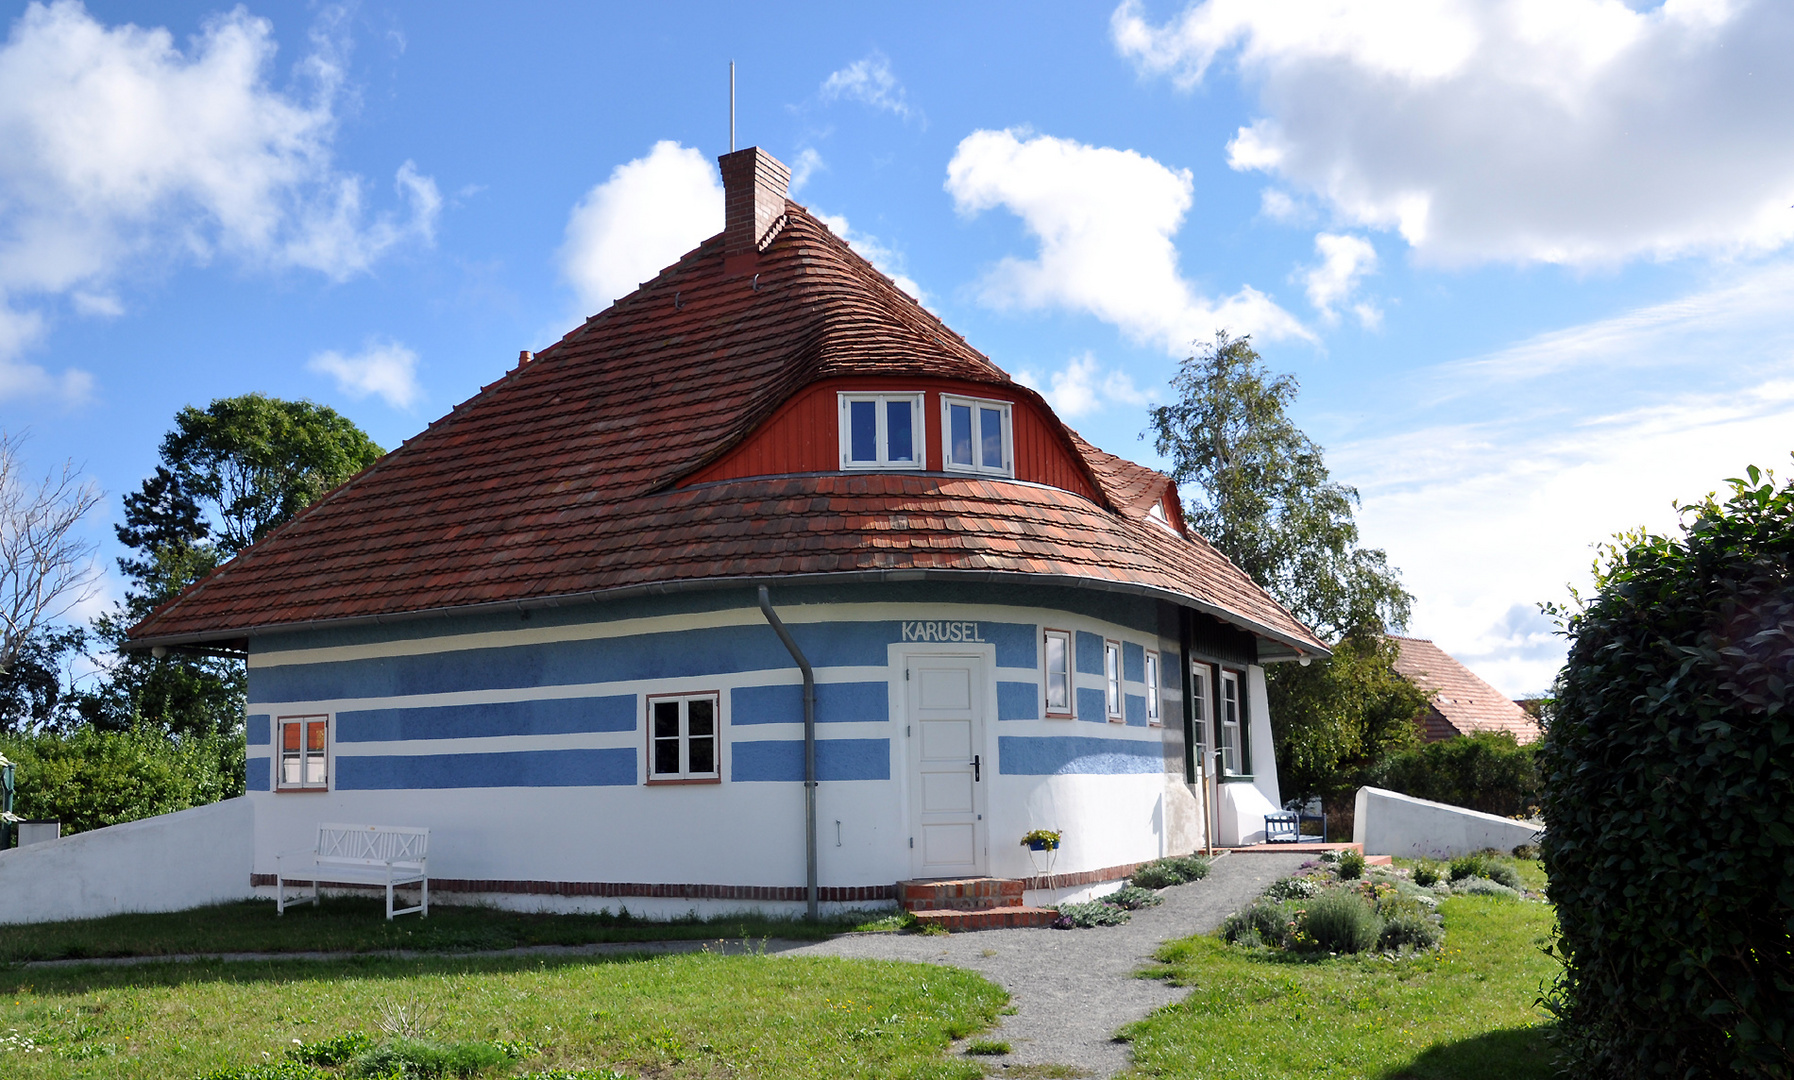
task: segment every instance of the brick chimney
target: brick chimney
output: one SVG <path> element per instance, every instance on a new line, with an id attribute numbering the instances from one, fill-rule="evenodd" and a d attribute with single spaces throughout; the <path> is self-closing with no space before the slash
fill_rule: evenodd
<path id="1" fill-rule="evenodd" d="M 761 148 L 751 147 L 719 157 L 719 163 L 725 191 L 724 268 L 728 274 L 751 272 L 763 243 L 771 239 L 771 232 L 785 213 L 790 169 Z"/>

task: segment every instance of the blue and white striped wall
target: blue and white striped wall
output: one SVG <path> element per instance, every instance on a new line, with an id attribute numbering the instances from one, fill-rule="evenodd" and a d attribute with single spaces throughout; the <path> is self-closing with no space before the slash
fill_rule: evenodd
<path id="1" fill-rule="evenodd" d="M 799 673 L 756 607 L 748 606 L 603 619 L 601 609 L 530 623 L 513 617 L 378 634 L 293 636 L 252 641 L 249 660 L 248 785 L 257 805 L 256 872 L 272 874 L 274 852 L 305 848 L 322 820 L 431 826 L 433 877 L 505 881 L 659 882 L 789 887 L 803 882 L 802 711 Z M 1201 844 L 1199 815 L 1183 782 L 1176 655 L 1165 652 L 1166 716 L 1174 736 L 1147 724 L 1143 657 L 1164 645 L 1153 632 L 1075 612 L 1017 604 L 859 603 L 781 605 L 781 613 L 816 670 L 821 874 L 823 886 L 885 885 L 911 874 L 901 658 L 906 650 L 966 650 L 984 654 L 993 673 L 986 707 L 990 872 L 1003 877 L 1035 873 L 1018 837 L 1033 827 L 1063 828 L 1068 836 L 1055 871 L 1068 872 L 1133 862 Z M 716 691 L 722 709 L 721 783 L 670 787 L 645 785 L 647 695 Z M 322 794 L 271 791 L 274 718 L 306 714 L 330 715 L 332 786 Z M 1074 632 L 1076 719 L 1045 719 L 1040 637 L 1043 625 Z M 1109 723 L 1103 704 L 1103 639 L 1122 641 L 1126 723 Z"/>

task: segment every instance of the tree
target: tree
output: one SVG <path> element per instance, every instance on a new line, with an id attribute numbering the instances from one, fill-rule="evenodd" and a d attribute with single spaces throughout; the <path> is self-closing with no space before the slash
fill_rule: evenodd
<path id="1" fill-rule="evenodd" d="M 1427 698 L 1393 671 L 1394 647 L 1383 635 L 1406 624 L 1413 602 L 1382 550 L 1361 548 L 1354 514 L 1360 498 L 1355 488 L 1331 479 L 1321 447 L 1297 428 L 1286 412 L 1300 390 L 1292 375 L 1271 375 L 1247 338 L 1218 331 L 1211 346 L 1184 361 L 1171 383 L 1178 400 L 1149 411 L 1156 450 L 1173 461 L 1172 478 L 1189 492 L 1185 512 L 1194 528 L 1321 637 L 1336 641 L 1334 658 L 1305 667 L 1279 664 L 1266 673 L 1281 775 L 1294 795 L 1322 795 L 1332 802 L 1354 785 L 1362 769 L 1389 751 L 1413 744 L 1414 722 Z"/>
<path id="2" fill-rule="evenodd" d="M 0 675 L 9 671 L 36 631 L 92 595 L 96 579 L 92 558 L 96 546 L 77 532 L 80 522 L 100 499 L 99 491 L 79 476 L 71 461 L 34 483 L 26 478 L 21 454 L 22 438 L 0 431 Z"/>
<path id="3" fill-rule="evenodd" d="M 160 464 L 137 491 L 124 496 L 124 523 L 116 527 L 117 538 L 133 553 L 118 561 L 131 584 L 125 603 L 96 622 L 96 634 L 117 649 L 129 628 L 187 586 L 280 526 L 320 496 L 377 460 L 383 452 L 355 424 L 328 407 L 253 394 L 215 400 L 206 409 L 182 408 L 160 446 Z M 245 683 L 239 657 L 178 651 L 163 657 L 122 653 L 107 682 L 83 701 L 81 711 L 103 729 L 123 731 L 145 720 L 174 733 L 202 734 L 231 729 L 241 720 Z"/>

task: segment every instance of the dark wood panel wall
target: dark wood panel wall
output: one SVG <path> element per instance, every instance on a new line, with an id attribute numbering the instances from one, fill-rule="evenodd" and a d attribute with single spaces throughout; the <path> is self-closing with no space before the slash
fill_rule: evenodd
<path id="1" fill-rule="evenodd" d="M 799 391 L 735 448 L 682 481 L 682 486 L 722 480 L 762 476 L 838 471 L 840 467 L 838 392 L 926 393 L 922 415 L 927 471 L 943 471 L 940 396 L 946 394 L 1010 402 L 1016 479 L 1057 487 L 1100 502 L 1088 478 L 1061 437 L 1056 422 L 1033 403 L 1000 386 L 940 379 L 845 378 L 819 381 Z"/>

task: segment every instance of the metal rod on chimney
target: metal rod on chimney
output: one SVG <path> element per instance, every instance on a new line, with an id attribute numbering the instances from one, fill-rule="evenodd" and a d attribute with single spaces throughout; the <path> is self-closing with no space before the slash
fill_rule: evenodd
<path id="1" fill-rule="evenodd" d="M 736 151 L 736 121 L 735 64 L 731 60 L 729 70 L 729 144 L 731 153 Z"/>

